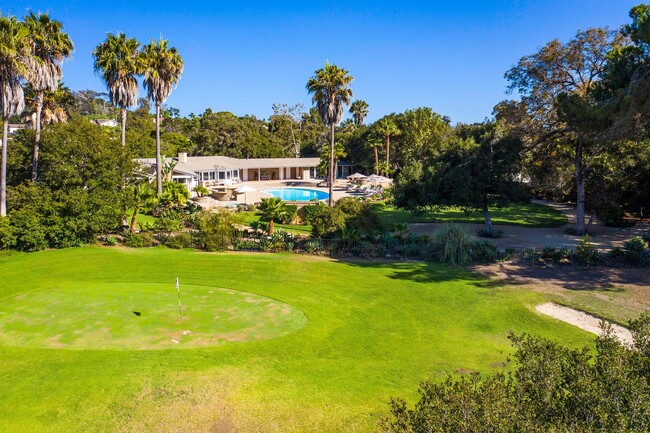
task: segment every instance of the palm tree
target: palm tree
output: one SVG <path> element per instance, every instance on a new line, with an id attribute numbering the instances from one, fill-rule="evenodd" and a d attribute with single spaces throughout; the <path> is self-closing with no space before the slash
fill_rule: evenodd
<path id="1" fill-rule="evenodd" d="M 334 146 L 334 171 L 336 174 L 338 161 L 346 157 L 347 153 L 343 144 L 337 141 Z M 319 172 L 329 172 L 329 163 L 330 161 L 328 153 L 328 149 L 324 147 L 321 154 L 320 158 L 320 162 L 317 168 Z"/>
<path id="2" fill-rule="evenodd" d="M 45 90 L 42 102 L 41 119 L 41 124 L 46 125 L 57 123 L 67 123 L 69 115 L 65 108 L 74 105 L 74 97 L 70 89 L 61 82 L 59 82 L 58 88 L 54 91 Z M 34 129 L 36 127 L 37 117 L 37 109 L 38 95 L 28 82 L 24 87 L 25 101 L 27 107 L 25 115 L 23 119 L 30 121 Z"/>
<path id="3" fill-rule="evenodd" d="M 37 182 L 39 151 L 41 131 L 41 115 L 44 103 L 45 91 L 56 91 L 62 75 L 61 64 L 65 59 L 70 57 L 74 47 L 72 41 L 67 33 L 62 32 L 63 26 L 61 22 L 51 19 L 47 13 L 38 13 L 30 12 L 24 18 L 25 25 L 29 30 L 29 40 L 31 52 L 27 78 L 30 85 L 36 93 L 36 100 L 35 109 L 36 117 L 34 125 L 35 129 L 35 136 L 31 179 L 33 183 Z"/>
<path id="4" fill-rule="evenodd" d="M 101 77 L 108 87 L 110 100 L 112 104 L 120 108 L 121 118 L 121 144 L 125 147 L 126 108 L 137 106 L 138 96 L 138 85 L 136 76 L 142 73 L 142 58 L 138 52 L 139 42 L 132 38 L 127 38 L 125 34 L 119 33 L 115 35 L 107 33 L 107 39 L 96 47 L 92 53 L 94 60 L 94 69 Z"/>
<path id="5" fill-rule="evenodd" d="M 143 208 L 149 207 L 155 204 L 156 196 L 150 183 L 143 182 L 139 184 L 130 186 L 128 192 L 133 204 L 133 212 L 130 224 L 130 233 L 135 233 L 135 229 L 138 212 Z"/>
<path id="6" fill-rule="evenodd" d="M 368 105 L 365 101 L 361 100 L 357 100 L 352 103 L 349 112 L 353 115 L 355 124 L 360 127 L 363 123 L 368 114 Z"/>
<path id="7" fill-rule="evenodd" d="M 374 169 L 375 174 L 378 174 L 379 166 L 378 148 L 382 143 L 381 138 L 376 135 L 372 134 L 374 135 L 370 135 L 367 142 L 369 146 L 373 148 L 375 160 Z"/>
<path id="8" fill-rule="evenodd" d="M 7 190 L 6 185 L 7 163 L 8 132 L 9 118 L 22 112 L 24 108 L 24 94 L 20 79 L 26 75 L 27 70 L 25 64 L 29 54 L 29 47 L 26 42 L 29 32 L 27 28 L 14 17 L 0 16 L 0 108 L 2 112 L 3 129 L 1 158 L 0 163 L 0 217 L 7 216 L 6 200 Z"/>
<path id="9" fill-rule="evenodd" d="M 286 203 L 279 198 L 275 197 L 271 197 L 262 199 L 259 208 L 262 218 L 268 219 L 269 223 L 268 231 L 269 235 L 273 235 L 274 231 L 274 220 L 281 220 L 287 216 L 288 214 L 286 207 Z"/>
<path id="10" fill-rule="evenodd" d="M 168 40 L 159 40 L 157 44 L 153 40 L 143 48 L 143 54 L 145 67 L 144 72 L 144 87 L 146 88 L 148 98 L 154 102 L 156 107 L 156 156 L 157 178 L 157 188 L 158 194 L 162 194 L 162 178 L 160 132 L 160 119 L 161 115 L 160 111 L 161 107 L 171 92 L 174 85 L 178 83 L 184 68 L 183 60 L 174 47 L 168 49 Z"/>
<path id="11" fill-rule="evenodd" d="M 386 165 L 388 168 L 385 174 L 388 175 L 388 171 L 390 170 L 390 138 L 401 135 L 401 133 L 392 117 L 385 117 L 378 122 L 378 127 L 377 132 L 384 137 L 385 141 L 386 151 Z"/>
<path id="12" fill-rule="evenodd" d="M 334 164 L 334 141 L 335 126 L 339 124 L 343 115 L 343 105 L 349 106 L 352 95 L 350 84 L 353 79 L 345 69 L 332 65 L 326 62 L 325 67 L 316 71 L 313 77 L 309 78 L 306 88 L 310 94 L 313 94 L 312 101 L 316 107 L 323 123 L 330 128 L 330 149 L 329 180 L 329 206 L 331 207 L 333 203 Z"/>

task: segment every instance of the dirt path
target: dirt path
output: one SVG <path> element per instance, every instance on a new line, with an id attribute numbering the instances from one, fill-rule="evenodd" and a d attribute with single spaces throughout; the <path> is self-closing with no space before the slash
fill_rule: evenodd
<path id="1" fill-rule="evenodd" d="M 597 335 L 601 335 L 602 331 L 600 324 L 602 320 L 596 317 L 581 311 L 549 302 L 537 306 L 536 310 L 543 314 L 570 324 Z M 604 321 L 611 326 L 612 333 L 623 343 L 631 346 L 633 342 L 632 334 L 628 329 L 619 325 Z"/>

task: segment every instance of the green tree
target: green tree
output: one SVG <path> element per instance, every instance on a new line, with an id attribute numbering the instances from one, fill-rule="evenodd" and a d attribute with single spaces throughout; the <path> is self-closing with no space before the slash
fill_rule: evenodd
<path id="1" fill-rule="evenodd" d="M 263 219 L 269 220 L 269 226 L 268 231 L 269 235 L 273 235 L 275 229 L 274 224 L 276 220 L 280 221 L 285 218 L 288 212 L 287 210 L 286 203 L 279 198 L 275 197 L 268 198 L 263 198 L 259 206 L 259 210 Z"/>
<path id="2" fill-rule="evenodd" d="M 342 121 L 343 111 L 343 105 L 349 106 L 352 95 L 352 91 L 350 85 L 353 77 L 349 75 L 348 71 L 335 65 L 330 65 L 327 61 L 325 67 L 316 71 L 314 75 L 308 81 L 306 87 L 309 93 L 313 94 L 312 101 L 316 107 L 323 123 L 330 128 L 330 158 L 328 182 L 329 184 L 329 198 L 328 203 L 331 208 L 333 201 L 333 186 L 335 178 L 334 166 L 335 140 L 334 141 L 335 127 Z"/>
<path id="3" fill-rule="evenodd" d="M 27 78 L 32 89 L 36 92 L 35 115 L 35 137 L 31 179 L 33 183 L 37 183 L 40 139 L 41 135 L 42 112 L 46 90 L 54 93 L 58 88 L 62 75 L 61 62 L 70 57 L 74 49 L 74 45 L 68 34 L 62 31 L 63 27 L 61 22 L 51 19 L 49 14 L 29 12 L 24 18 L 25 25 L 29 30 L 29 38 L 31 53 Z"/>
<path id="4" fill-rule="evenodd" d="M 156 111 L 156 147 L 157 187 L 158 195 L 162 193 L 161 155 L 160 134 L 161 106 L 164 103 L 171 92 L 173 87 L 181 77 L 184 67 L 183 59 L 174 47 L 168 48 L 168 40 L 159 40 L 156 44 L 153 40 L 143 48 L 144 64 L 144 86 L 147 91 L 147 96 L 155 103 Z"/>
<path id="5" fill-rule="evenodd" d="M 368 104 L 363 100 L 356 100 L 351 104 L 349 112 L 353 115 L 354 123 L 358 126 L 363 125 L 364 121 L 368 114 Z"/>
<path id="6" fill-rule="evenodd" d="M 386 156 L 386 166 L 388 167 L 384 173 L 386 175 L 390 175 L 389 171 L 391 170 L 390 159 L 390 141 L 391 137 L 395 137 L 401 135 L 401 130 L 397 126 L 397 125 L 392 117 L 385 117 L 378 121 L 376 127 L 379 134 L 384 137 L 385 142 Z"/>
<path id="7" fill-rule="evenodd" d="M 140 43 L 133 38 L 127 38 L 124 33 L 112 34 L 108 33 L 105 41 L 99 44 L 92 52 L 94 59 L 94 69 L 101 77 L 108 87 L 110 102 L 120 108 L 121 126 L 121 141 L 123 148 L 126 144 L 126 128 L 127 108 L 136 106 L 138 99 L 138 85 L 136 77 L 143 72 L 143 60 L 138 50 Z"/>
<path id="8" fill-rule="evenodd" d="M 458 126 L 458 136 L 443 153 L 432 155 L 415 164 L 408 165 L 398 176 L 394 188 L 394 202 L 396 206 L 414 211 L 450 207 L 460 207 L 468 212 L 477 211 L 482 212 L 485 220 L 485 233 L 489 236 L 493 236 L 493 229 L 489 207 L 506 205 L 511 201 L 525 201 L 529 199 L 526 189 L 517 181 L 523 144 L 518 136 L 497 123 Z"/>
<path id="9" fill-rule="evenodd" d="M 24 108 L 24 96 L 23 89 L 19 80 L 26 75 L 27 71 L 25 60 L 29 55 L 29 46 L 26 39 L 29 33 L 28 29 L 14 17 L 0 16 L 0 108 L 2 112 L 3 133 L 2 138 L 2 153 L 0 165 L 0 217 L 7 216 L 7 158 L 9 118 L 22 112 Z"/>
<path id="10" fill-rule="evenodd" d="M 506 78 L 510 81 L 509 90 L 516 90 L 521 96 L 521 109 L 513 110 L 513 103 L 500 105 L 498 117 L 507 119 L 521 129 L 527 138 L 530 149 L 544 148 L 557 145 L 570 149 L 573 156 L 576 202 L 576 230 L 578 234 L 585 234 L 585 194 L 586 175 L 589 168 L 589 160 L 601 150 L 593 145 L 597 138 L 558 115 L 558 97 L 562 95 L 579 97 L 584 101 L 589 101 L 605 68 L 609 51 L 623 43 L 620 34 L 606 29 L 592 28 L 585 31 L 579 31 L 574 38 L 565 44 L 557 40 L 550 41 L 536 53 L 521 58 L 517 65 L 506 73 Z M 512 118 L 505 115 L 516 113 Z"/>

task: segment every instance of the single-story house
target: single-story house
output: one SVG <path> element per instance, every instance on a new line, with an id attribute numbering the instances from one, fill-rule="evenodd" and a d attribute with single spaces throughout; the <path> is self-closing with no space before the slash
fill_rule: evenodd
<path id="1" fill-rule="evenodd" d="M 222 156 L 201 156 L 191 157 L 184 153 L 179 153 L 178 158 L 171 158 L 176 162 L 172 175 L 172 181 L 185 184 L 190 191 L 198 185 L 210 186 L 231 184 L 242 181 L 258 181 L 302 179 L 317 179 L 317 168 L 320 158 L 259 158 L 241 159 Z M 150 166 L 152 175 L 155 171 L 155 158 L 137 159 L 141 164 Z"/>

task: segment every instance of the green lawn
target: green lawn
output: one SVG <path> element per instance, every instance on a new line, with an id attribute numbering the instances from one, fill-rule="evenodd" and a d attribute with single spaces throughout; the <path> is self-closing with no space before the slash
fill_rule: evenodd
<path id="1" fill-rule="evenodd" d="M 298 234 L 303 235 L 307 235 L 311 234 L 312 229 L 311 225 L 299 225 L 279 224 L 276 222 L 274 222 L 275 227 L 286 231 L 290 233 Z M 260 214 L 256 211 L 249 211 L 245 212 L 239 212 L 238 215 L 240 215 L 242 219 L 242 223 L 246 225 L 250 225 L 250 223 L 260 220 Z"/>
<path id="2" fill-rule="evenodd" d="M 567 217 L 562 213 L 548 206 L 534 203 L 529 203 L 489 209 L 494 224 L 514 225 L 530 227 L 558 227 L 567 224 Z M 473 213 L 467 216 L 461 209 L 450 209 L 437 212 L 426 212 L 415 215 L 408 211 L 397 209 L 380 202 L 373 205 L 379 214 L 382 221 L 387 224 L 401 224 L 431 222 L 447 223 L 451 222 L 466 223 L 484 223 L 484 216 L 480 213 Z"/>
<path id="3" fill-rule="evenodd" d="M 391 395 L 414 399 L 419 380 L 464 371 L 499 372 L 510 349 L 507 338 L 509 330 L 543 335 L 574 346 L 590 342 L 594 337 L 573 327 L 534 313 L 533 306 L 550 298 L 522 288 L 505 289 L 463 270 L 431 264 L 402 262 L 348 262 L 308 256 L 180 251 L 162 249 L 84 248 L 0 256 L 0 414 L 0 432 L 124 432 L 157 431 L 372 432 Z M 179 276 L 186 317 L 177 319 L 174 279 Z M 117 345 L 134 349 L 118 350 Z"/>

